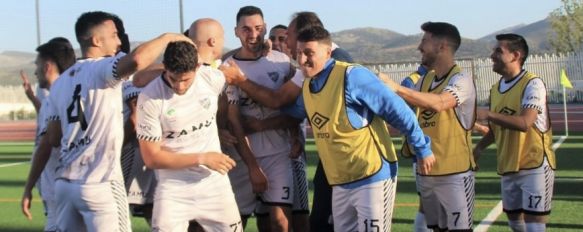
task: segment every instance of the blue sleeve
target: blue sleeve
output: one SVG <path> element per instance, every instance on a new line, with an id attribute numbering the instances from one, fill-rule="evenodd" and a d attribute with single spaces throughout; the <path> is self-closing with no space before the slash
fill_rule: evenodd
<path id="1" fill-rule="evenodd" d="M 295 103 L 287 105 L 281 108 L 282 112 L 300 120 L 305 118 L 307 117 L 307 113 L 306 112 L 303 98 L 303 94 L 300 93 L 295 102 Z"/>
<path id="2" fill-rule="evenodd" d="M 347 96 L 353 103 L 363 105 L 375 114 L 380 116 L 393 127 L 401 131 L 407 138 L 410 142 L 416 154 L 422 158 L 432 154 L 429 138 L 426 138 L 418 124 L 417 118 L 402 98 L 397 95 L 384 84 L 371 72 L 367 69 L 359 66 L 352 69 L 348 74 L 346 78 L 346 92 Z"/>

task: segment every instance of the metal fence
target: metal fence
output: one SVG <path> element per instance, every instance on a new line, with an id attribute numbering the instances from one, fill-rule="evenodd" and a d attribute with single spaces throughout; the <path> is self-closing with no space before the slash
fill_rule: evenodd
<path id="1" fill-rule="evenodd" d="M 545 54 L 541 55 L 533 55 L 529 56 L 525 64 L 525 69 L 538 74 L 546 84 L 549 103 L 563 103 L 563 90 L 560 81 L 560 77 L 561 69 L 565 69 L 568 77 L 575 86 L 575 88 L 566 90 L 567 103 L 579 103 L 583 102 L 583 86 L 580 86 L 583 81 L 583 56 L 578 54 Z M 477 90 L 478 104 L 483 105 L 487 104 L 490 89 L 495 82 L 499 80 L 500 75 L 492 71 L 492 63 L 490 58 L 476 58 L 472 59 L 464 59 L 456 60 L 456 63 L 464 70 L 470 72 L 474 79 Z M 390 78 L 399 83 L 412 72 L 416 70 L 420 63 L 411 62 L 409 63 L 377 64 L 366 64 L 364 65 L 372 70 L 381 72 L 387 74 Z"/>

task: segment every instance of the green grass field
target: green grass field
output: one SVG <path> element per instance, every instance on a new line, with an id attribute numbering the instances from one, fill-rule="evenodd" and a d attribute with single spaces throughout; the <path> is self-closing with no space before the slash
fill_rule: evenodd
<path id="1" fill-rule="evenodd" d="M 0 232 L 17 231 L 25 232 L 32 231 L 42 231 L 44 220 L 42 205 L 37 195 L 35 195 L 32 208 L 34 217 L 32 221 L 28 221 L 21 213 L 19 204 L 23 186 L 30 167 L 29 161 L 33 143 L 0 143 L 0 210 Z M 558 169 L 556 173 L 555 188 L 553 202 L 553 210 L 547 227 L 548 231 L 583 231 L 583 222 L 580 218 L 583 211 L 583 169 L 581 165 L 583 161 L 583 133 L 575 135 L 569 136 L 557 151 Z M 495 206 L 500 199 L 500 190 L 499 177 L 495 172 L 495 155 L 493 147 L 490 147 L 480 161 L 480 169 L 476 177 L 476 197 L 475 204 L 474 225 L 477 226 Z M 401 159 L 399 163 L 399 172 L 397 194 L 393 219 L 393 231 L 411 231 L 414 216 L 418 206 L 418 202 L 410 160 Z M 309 143 L 307 147 L 309 160 L 308 177 L 312 179 L 317 160 L 314 143 Z M 500 215 L 487 231 L 509 231 L 505 215 Z M 134 231 L 149 231 L 146 223 L 140 218 L 133 218 L 133 225 Z M 251 219 L 246 231 L 256 231 L 255 222 Z M 400 147 L 399 141 L 395 143 Z M 310 189 L 314 188 L 310 184 Z"/>

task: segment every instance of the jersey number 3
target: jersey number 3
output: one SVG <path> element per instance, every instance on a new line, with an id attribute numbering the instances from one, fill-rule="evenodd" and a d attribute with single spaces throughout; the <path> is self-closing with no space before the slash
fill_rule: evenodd
<path id="1" fill-rule="evenodd" d="M 84 115 L 83 109 L 81 101 L 81 85 L 77 84 L 75 88 L 71 103 L 70 104 L 67 108 L 67 115 L 68 123 L 70 123 L 79 122 L 83 131 L 87 129 L 88 125 Z M 76 107 L 77 111 L 74 111 Z M 77 115 L 72 115 L 75 113 Z"/>

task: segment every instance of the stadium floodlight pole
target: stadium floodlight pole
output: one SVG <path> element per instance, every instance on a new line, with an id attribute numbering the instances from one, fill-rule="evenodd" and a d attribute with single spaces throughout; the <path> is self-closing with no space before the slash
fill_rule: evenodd
<path id="1" fill-rule="evenodd" d="M 37 46 L 40 46 L 41 42 L 40 29 L 40 18 L 39 13 L 40 11 L 39 0 L 37 0 L 35 1 L 36 19 L 36 24 L 37 42 Z"/>
<path id="2" fill-rule="evenodd" d="M 181 0 L 179 0 L 179 15 L 180 19 L 179 17 L 180 23 L 180 32 L 182 33 L 184 32 L 183 15 L 183 1 Z"/>

